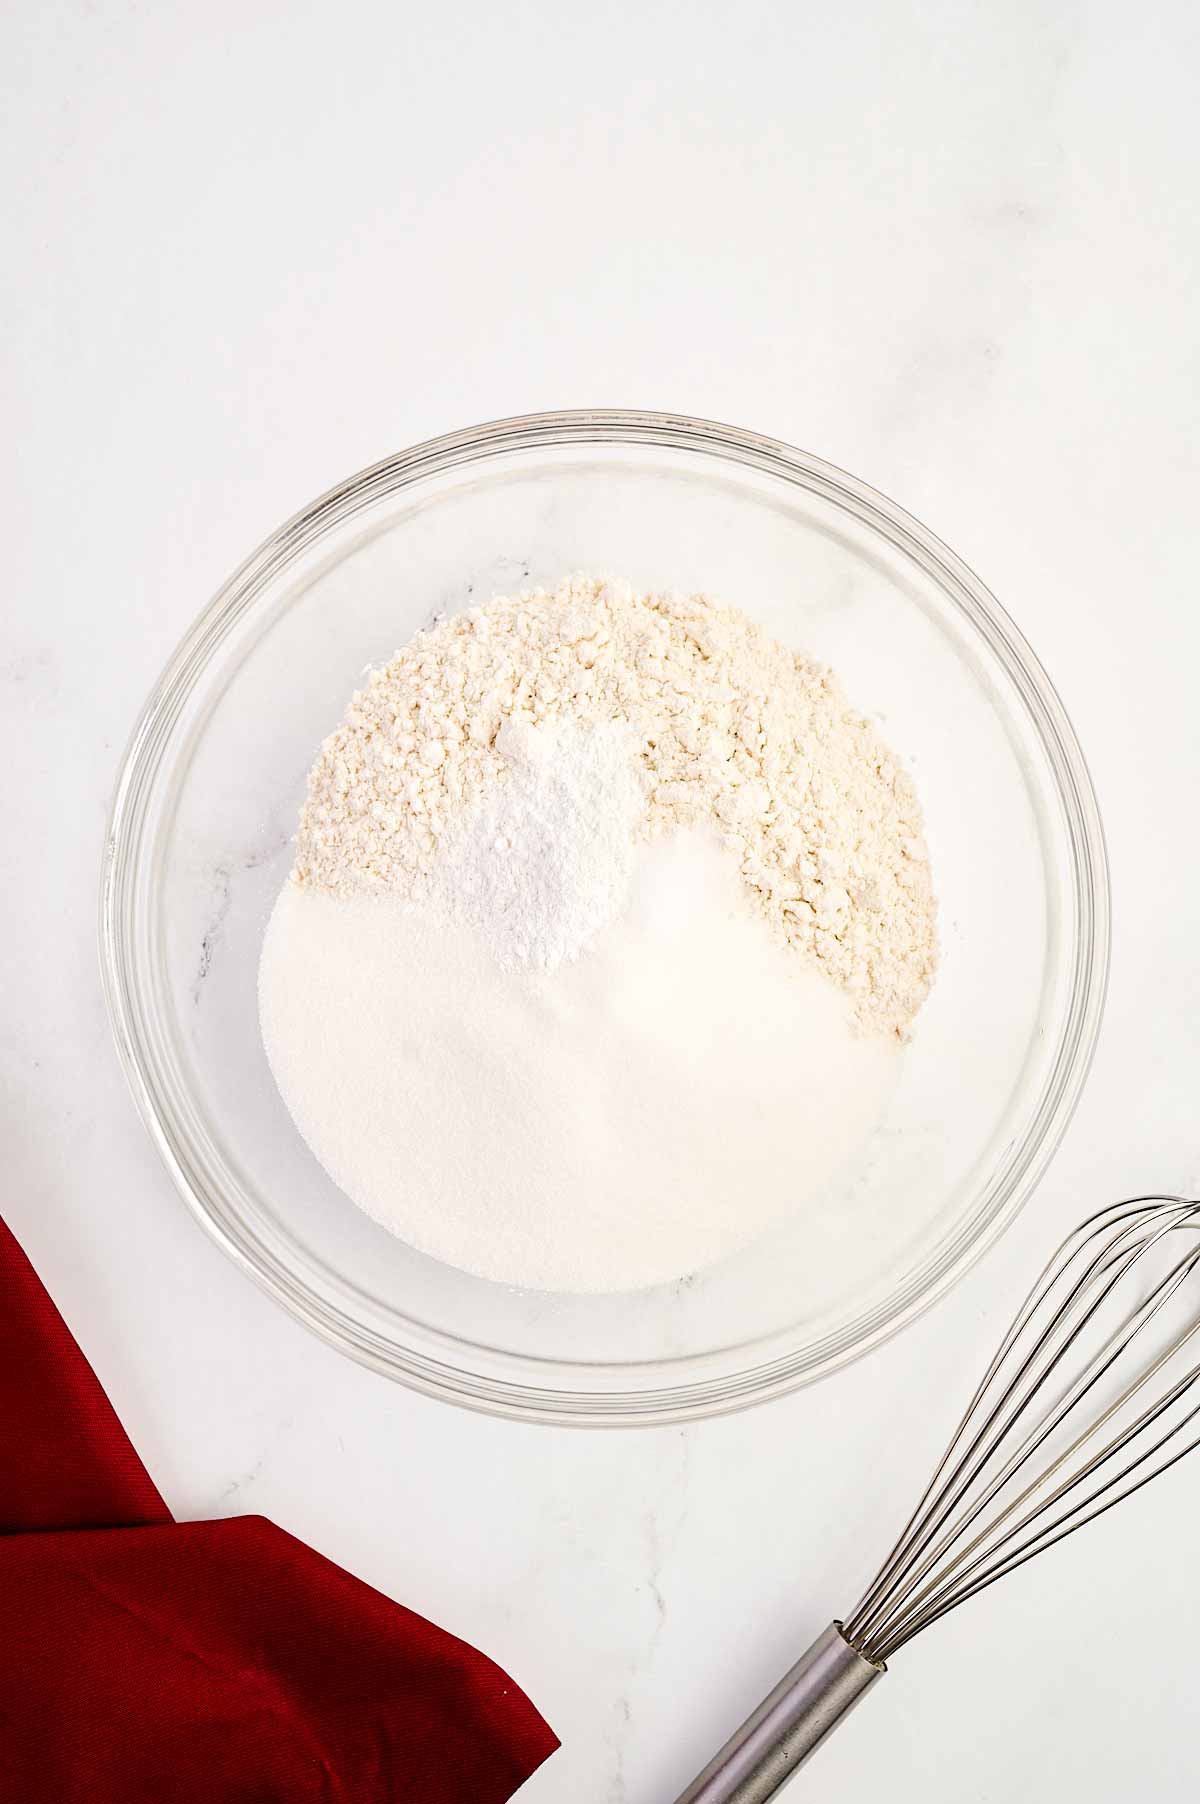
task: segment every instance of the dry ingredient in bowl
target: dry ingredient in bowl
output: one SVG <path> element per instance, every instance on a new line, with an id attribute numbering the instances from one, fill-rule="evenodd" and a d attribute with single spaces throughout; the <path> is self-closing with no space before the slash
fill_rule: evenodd
<path id="1" fill-rule="evenodd" d="M 369 1213 L 419 1249 L 501 1282 L 551 1289 L 609 1291 L 668 1281 L 729 1255 L 828 1185 L 870 1134 L 896 1078 L 899 1050 L 933 978 L 936 910 L 914 787 L 871 724 L 849 707 L 832 673 L 777 644 L 744 616 L 704 596 L 638 595 L 627 584 L 575 577 L 557 590 L 504 598 L 435 624 L 371 676 L 313 766 L 294 867 L 267 930 L 260 975 L 262 1034 L 280 1090 L 305 1138 L 336 1182 Z"/>
<path id="2" fill-rule="evenodd" d="M 833 673 L 776 642 L 742 614 L 702 595 L 636 595 L 627 583 L 575 577 L 550 594 L 536 590 L 461 613 L 418 635 L 354 697 L 342 727 L 327 740 L 311 775 L 292 880 L 340 895 L 384 892 L 423 902 L 437 888 L 444 850 L 470 813 L 508 779 L 507 724 L 535 726 L 565 718 L 581 725 L 624 722 L 647 790 L 639 838 L 710 823 L 738 864 L 749 898 L 775 934 L 852 992 L 863 1025 L 904 1036 L 929 987 L 935 962 L 935 913 L 920 811 L 911 780 L 867 719 L 850 708 Z"/>

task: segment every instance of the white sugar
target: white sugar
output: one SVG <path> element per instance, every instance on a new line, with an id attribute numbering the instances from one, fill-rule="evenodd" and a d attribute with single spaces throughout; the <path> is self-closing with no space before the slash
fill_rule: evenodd
<path id="1" fill-rule="evenodd" d="M 259 977 L 263 1037 L 279 1087 L 302 1133 L 335 1182 L 368 1213 L 420 1250 L 491 1279 L 528 1287 L 583 1291 L 628 1290 L 674 1279 L 734 1252 L 823 1189 L 865 1139 L 886 1103 L 901 1057 L 894 1041 L 853 1031 L 851 998 L 774 941 L 744 902 L 735 867 L 708 833 L 688 831 L 637 849 L 623 909 L 604 926 L 623 880 L 596 881 L 587 903 L 571 884 L 570 932 L 536 929 L 547 970 L 504 967 L 496 955 L 498 928 L 463 850 L 458 920 L 385 896 L 339 897 L 293 883 L 284 887 L 268 929 Z M 515 907 L 536 923 L 547 895 L 526 871 L 512 886 Z M 567 779 L 551 805 L 568 817 L 590 780 L 580 766 L 575 802 Z M 587 938 L 587 954 L 571 961 L 569 948 Z M 479 907 L 484 931 L 463 919 Z"/>

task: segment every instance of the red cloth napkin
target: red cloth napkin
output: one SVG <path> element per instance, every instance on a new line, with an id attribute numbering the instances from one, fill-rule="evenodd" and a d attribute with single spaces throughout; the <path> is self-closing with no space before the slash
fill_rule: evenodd
<path id="1" fill-rule="evenodd" d="M 262 1517 L 175 1524 L 97 1380 L 7 1227 L 0 1220 L 0 1799 L 6 1804 L 431 1804 L 503 1804 L 559 1742 L 515 1683 L 485 1656 L 360 1582 Z"/>

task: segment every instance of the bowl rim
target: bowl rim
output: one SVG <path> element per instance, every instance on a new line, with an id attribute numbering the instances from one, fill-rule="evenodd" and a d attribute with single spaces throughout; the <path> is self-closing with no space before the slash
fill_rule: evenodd
<path id="1" fill-rule="evenodd" d="M 188 629 L 147 696 L 120 763 L 105 836 L 100 887 L 99 949 L 103 990 L 119 1059 L 139 1113 L 191 1213 L 241 1269 L 311 1330 L 360 1363 L 426 1394 L 498 1416 L 570 1426 L 665 1425 L 743 1409 L 814 1382 L 871 1352 L 933 1307 L 999 1239 L 1037 1186 L 1071 1119 L 1094 1055 L 1107 989 L 1110 942 L 1109 872 L 1103 828 L 1087 762 L 1057 691 L 1022 633 L 975 573 L 933 533 L 890 499 L 831 463 L 753 431 L 686 415 L 631 409 L 596 408 L 540 412 L 487 422 L 418 443 L 343 480 L 288 519 L 240 564 Z M 416 1349 L 400 1347 L 317 1294 L 251 1232 L 236 1233 L 212 1210 L 155 1078 L 154 1057 L 139 1002 L 125 926 L 147 807 L 177 717 L 217 648 L 270 580 L 321 537 L 382 497 L 433 475 L 507 453 L 590 443 L 691 451 L 781 477 L 848 509 L 932 577 L 1004 669 L 1046 756 L 1062 808 L 1074 880 L 1075 930 L 1069 1006 L 1041 1099 L 996 1205 L 982 1225 L 968 1217 L 943 1248 L 937 1269 L 894 1307 L 876 1306 L 874 1325 L 846 1345 L 780 1357 L 721 1377 L 636 1390 L 580 1391 L 470 1372 Z M 534 1357 L 508 1354 L 516 1366 L 536 1367 Z"/>

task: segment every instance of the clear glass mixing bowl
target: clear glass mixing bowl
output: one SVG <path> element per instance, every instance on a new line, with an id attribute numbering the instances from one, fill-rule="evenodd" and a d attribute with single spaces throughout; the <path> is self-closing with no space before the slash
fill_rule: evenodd
<path id="1" fill-rule="evenodd" d="M 849 475 L 782 444 L 718 424 L 643 412 L 579 411 L 508 420 L 427 442 L 351 478 L 286 523 L 236 572 L 191 629 L 150 695 L 122 766 L 108 836 L 102 886 L 102 959 L 114 1032 L 137 1104 L 185 1200 L 226 1251 L 299 1319 L 363 1363 L 436 1396 L 514 1417 L 580 1424 L 662 1423 L 748 1405 L 825 1374 L 880 1343 L 942 1295 L 1004 1227 L 1035 1185 L 1067 1122 L 1087 1069 L 1101 1013 L 1107 961 L 1108 893 L 1101 825 L 1085 765 L 1065 712 L 1027 644 L 978 579 L 924 527 Z M 294 1129 L 269 1074 L 257 1029 L 255 978 L 262 930 L 284 875 L 308 765 L 368 664 L 383 660 L 431 617 L 578 569 L 625 575 L 638 586 L 708 589 L 839 672 L 853 704 L 882 716 L 885 735 L 913 769 L 926 813 L 943 933 L 942 966 L 885 1123 L 839 1191 L 726 1264 L 658 1289 L 604 1298 L 538 1294 L 492 1285 L 420 1255 L 359 1214 L 323 1173 Z"/>

